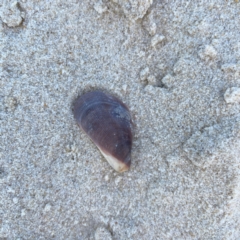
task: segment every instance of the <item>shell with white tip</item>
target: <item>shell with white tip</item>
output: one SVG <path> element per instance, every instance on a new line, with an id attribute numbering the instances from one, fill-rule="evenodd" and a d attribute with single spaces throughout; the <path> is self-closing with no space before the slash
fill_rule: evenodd
<path id="1" fill-rule="evenodd" d="M 74 116 L 77 122 L 77 123 L 95 144 L 109 163 L 116 171 L 121 172 L 127 171 L 131 164 L 132 133 L 131 127 L 132 125 L 131 117 L 128 108 L 120 100 L 115 97 L 100 91 L 94 91 L 85 94 L 76 99 L 74 103 L 73 110 Z"/>

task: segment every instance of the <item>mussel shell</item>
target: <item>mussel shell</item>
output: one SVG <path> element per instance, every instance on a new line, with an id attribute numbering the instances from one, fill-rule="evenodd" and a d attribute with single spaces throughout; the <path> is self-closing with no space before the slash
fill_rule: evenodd
<path id="1" fill-rule="evenodd" d="M 128 170 L 131 164 L 132 133 L 132 123 L 130 113 L 126 105 L 117 98 L 115 97 L 100 91 L 95 91 L 84 94 L 75 100 L 73 108 L 74 116 L 78 124 L 96 145 L 110 164 L 116 171 L 121 172 Z"/>

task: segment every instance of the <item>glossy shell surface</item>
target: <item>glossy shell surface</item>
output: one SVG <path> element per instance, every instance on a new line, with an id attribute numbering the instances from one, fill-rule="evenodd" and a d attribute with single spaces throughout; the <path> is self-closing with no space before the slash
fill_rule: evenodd
<path id="1" fill-rule="evenodd" d="M 77 123 L 96 145 L 112 167 L 119 172 L 123 172 L 129 169 L 131 162 L 132 134 L 132 123 L 129 111 L 125 104 L 115 97 L 100 91 L 95 91 L 84 94 L 75 100 L 73 108 L 74 116 L 77 122 Z"/>

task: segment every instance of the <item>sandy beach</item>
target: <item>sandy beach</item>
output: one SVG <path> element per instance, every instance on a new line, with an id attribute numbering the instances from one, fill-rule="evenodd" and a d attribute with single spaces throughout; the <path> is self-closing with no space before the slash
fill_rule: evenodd
<path id="1" fill-rule="evenodd" d="M 202 0 L 198 1 L 162 0 L 68 0 L 28 0 L 10 1 L 1 0 L 0 5 L 0 240 L 50 239 L 109 240 L 170 240 L 176 239 L 227 240 L 240 240 L 240 26 L 240 2 L 236 0 Z M 101 90 L 115 96 L 128 106 L 134 126 L 133 146 L 131 156 L 132 162 L 129 171 L 118 173 L 108 163 L 94 144 L 77 125 L 72 113 L 72 104 L 78 96 L 93 90 Z"/>

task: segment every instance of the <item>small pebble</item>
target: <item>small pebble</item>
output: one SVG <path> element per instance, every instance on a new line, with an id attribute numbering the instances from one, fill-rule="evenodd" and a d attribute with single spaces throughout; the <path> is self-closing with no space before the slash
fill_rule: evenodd
<path id="1" fill-rule="evenodd" d="M 0 9 L 0 16 L 3 22 L 7 24 L 8 27 L 16 27 L 20 25 L 22 23 L 23 19 L 23 12 L 22 14 L 18 7 L 18 2 L 14 1 L 11 5 L 6 5 L 1 8 Z"/>
<path id="2" fill-rule="evenodd" d="M 122 177 L 116 177 L 115 179 L 115 183 L 117 186 L 122 179 Z"/>
<path id="3" fill-rule="evenodd" d="M 109 176 L 107 174 L 104 178 L 104 179 L 106 182 L 109 181 Z"/>
<path id="4" fill-rule="evenodd" d="M 166 156 L 166 160 L 169 166 L 172 167 L 176 167 L 180 162 L 181 164 L 180 156 L 179 156 L 175 153 L 171 153 L 173 154 L 170 154 Z"/>
<path id="5" fill-rule="evenodd" d="M 94 9 L 100 14 L 102 14 L 107 11 L 107 6 L 106 6 L 101 2 L 103 1 L 101 1 L 97 2 L 94 6 Z"/>
<path id="6" fill-rule="evenodd" d="M 151 85 L 147 85 L 144 89 L 146 93 L 150 94 L 151 95 L 155 95 L 156 93 L 156 88 L 155 87 Z"/>
<path id="7" fill-rule="evenodd" d="M 24 209 L 21 210 L 21 215 L 22 217 L 26 215 L 26 210 Z"/>
<path id="8" fill-rule="evenodd" d="M 143 69 L 142 71 L 141 69 L 140 76 L 141 81 L 145 81 L 147 78 L 149 74 L 149 68 L 147 67 Z"/>
<path id="9" fill-rule="evenodd" d="M 168 74 L 162 78 L 162 82 L 165 86 L 170 87 L 172 87 L 173 83 L 174 85 L 175 80 L 173 76 L 169 74 Z"/>
<path id="10" fill-rule="evenodd" d="M 217 53 L 216 49 L 212 46 L 210 45 L 206 45 L 204 49 L 202 50 L 204 51 L 200 51 L 199 54 L 200 58 L 204 60 L 213 59 L 215 59 L 217 57 Z"/>
<path id="11" fill-rule="evenodd" d="M 50 211 L 52 206 L 50 205 L 52 204 L 47 203 L 49 204 L 46 204 L 44 208 L 44 212 L 49 212 Z"/>
<path id="12" fill-rule="evenodd" d="M 10 187 L 9 187 L 5 190 L 9 193 L 15 193 L 15 190 Z"/>
<path id="13" fill-rule="evenodd" d="M 95 232 L 95 240 L 112 240 L 112 238 L 111 234 L 106 228 L 102 227 L 98 227 Z"/>
<path id="14" fill-rule="evenodd" d="M 126 92 L 127 90 L 127 85 L 125 83 L 122 87 L 123 91 Z"/>
<path id="15" fill-rule="evenodd" d="M 17 105 L 18 105 L 17 100 L 15 97 L 5 97 L 5 107 L 8 112 L 12 112 L 16 109 Z"/>
<path id="16" fill-rule="evenodd" d="M 153 2 L 153 0 L 115 0 L 111 0 L 121 6 L 122 9 L 126 17 L 132 22 L 134 22 L 139 19 L 142 19 L 145 15 Z"/>
<path id="17" fill-rule="evenodd" d="M 151 75 L 147 77 L 147 80 L 149 85 L 153 85 L 153 86 L 157 85 L 157 80 L 155 76 L 153 75 Z"/>
<path id="18" fill-rule="evenodd" d="M 138 53 L 138 57 L 141 57 L 139 58 L 144 57 L 145 57 L 146 53 L 143 51 L 139 51 Z"/>
<path id="19" fill-rule="evenodd" d="M 236 63 L 226 63 L 228 64 L 223 64 L 221 67 L 221 68 L 224 72 L 229 73 L 233 72 L 240 71 L 240 63 L 234 64 Z"/>
<path id="20" fill-rule="evenodd" d="M 13 203 L 16 204 L 18 203 L 18 198 L 14 197 L 13 199 Z"/>
<path id="21" fill-rule="evenodd" d="M 158 34 L 154 36 L 151 41 L 151 46 L 154 47 L 159 43 L 163 41 L 165 38 L 166 37 L 162 35 L 158 35 Z"/>
<path id="22" fill-rule="evenodd" d="M 157 26 L 155 22 L 150 22 L 150 23 L 147 29 L 150 35 L 153 36 L 157 33 L 156 32 Z"/>
<path id="23" fill-rule="evenodd" d="M 225 101 L 228 103 L 240 103 L 240 88 L 236 87 L 230 87 L 232 88 L 228 88 L 225 93 L 224 96 Z"/>
<path id="24" fill-rule="evenodd" d="M 169 92 L 166 88 L 158 87 L 150 85 L 147 85 L 144 89 L 145 93 L 153 96 L 161 96 L 161 98 L 168 98 Z"/>

